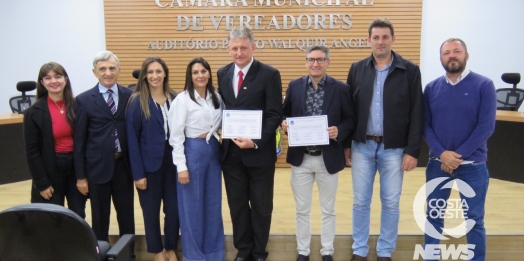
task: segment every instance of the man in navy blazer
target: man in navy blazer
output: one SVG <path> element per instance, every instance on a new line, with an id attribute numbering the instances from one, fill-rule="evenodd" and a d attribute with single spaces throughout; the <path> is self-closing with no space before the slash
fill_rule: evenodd
<path id="1" fill-rule="evenodd" d="M 234 247 L 239 249 L 235 261 L 247 261 L 253 259 L 260 261 L 266 260 L 267 256 L 266 247 L 269 236 L 273 206 L 273 192 L 276 157 L 276 145 L 275 132 L 282 120 L 282 90 L 280 72 L 274 68 L 258 61 L 253 58 L 253 53 L 255 49 L 254 37 L 251 31 L 245 27 L 241 29 L 235 28 L 230 32 L 228 50 L 234 61 L 218 70 L 217 74 L 220 94 L 225 104 L 227 110 L 260 110 L 263 114 L 261 139 L 252 139 L 240 137 L 233 139 L 223 139 L 221 147 L 221 160 L 224 179 L 233 228 Z"/>
<path id="2" fill-rule="evenodd" d="M 290 181 L 296 204 L 296 232 L 298 256 L 297 261 L 309 261 L 311 232 L 310 223 L 310 213 L 312 201 L 312 192 L 313 184 L 316 180 L 318 188 L 322 217 L 321 249 L 322 261 L 331 261 L 334 250 L 333 245 L 336 224 L 335 201 L 338 183 L 338 172 L 345 168 L 344 142 L 354 127 L 354 117 L 349 100 L 349 89 L 346 84 L 325 74 L 330 62 L 330 51 L 328 47 L 320 45 L 314 45 L 307 48 L 306 53 L 306 65 L 309 75 L 290 81 L 283 106 L 284 119 L 282 123 L 283 130 L 287 131 L 288 126 L 287 117 L 303 117 L 321 115 L 327 115 L 329 145 L 298 146 L 288 148 L 286 161 L 292 165 Z"/>
<path id="3" fill-rule="evenodd" d="M 81 193 L 90 197 L 92 218 L 92 228 L 98 240 L 108 240 L 111 203 L 112 197 L 117 216 L 120 235 L 127 234 L 134 234 L 134 199 L 133 184 L 127 160 L 128 151 L 126 134 L 125 109 L 129 98 L 132 92 L 127 88 L 117 84 L 120 68 L 118 59 L 111 51 L 102 51 L 95 56 L 93 63 L 93 72 L 99 81 L 97 85 L 77 96 L 75 110 L 76 116 L 74 134 L 74 160 L 77 179 L 77 186 Z"/>

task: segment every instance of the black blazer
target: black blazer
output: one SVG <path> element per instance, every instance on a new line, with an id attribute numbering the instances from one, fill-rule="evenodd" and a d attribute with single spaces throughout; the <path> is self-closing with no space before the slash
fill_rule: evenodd
<path id="1" fill-rule="evenodd" d="M 217 73 L 219 92 L 224 102 L 226 110 L 263 110 L 262 134 L 260 140 L 253 140 L 260 149 L 244 149 L 242 155 L 243 164 L 250 167 L 258 167 L 270 165 L 274 165 L 276 161 L 276 147 L 275 132 L 282 120 L 282 86 L 280 74 L 278 70 L 270 66 L 254 60 L 249 70 L 244 78 L 243 85 L 246 89 L 242 88 L 235 99 L 232 83 L 235 66 L 234 62 L 219 69 Z M 221 147 L 221 161 L 223 161 L 227 153 L 228 148 L 232 142 L 228 139 L 223 139 Z"/>
<path id="2" fill-rule="evenodd" d="M 118 85 L 118 106 L 116 114 L 113 115 L 98 88 L 98 84 L 93 88 L 86 91 L 76 97 L 75 111 L 74 154 L 75 172 L 78 179 L 82 179 L 87 178 L 89 182 L 96 184 L 100 184 L 108 182 L 112 179 L 115 158 L 114 139 L 114 130 L 117 129 L 120 146 L 124 160 L 127 160 L 128 153 L 125 114 L 125 110 L 127 103 L 132 91 L 125 87 Z"/>
<path id="3" fill-rule="evenodd" d="M 52 186 L 52 181 L 61 178 L 57 172 L 55 149 L 55 143 L 52 126 L 52 121 L 48 106 L 47 97 L 41 98 L 32 106 L 26 111 L 23 119 L 25 148 L 27 161 L 33 180 L 33 184 L 38 191 L 42 191 Z"/>
<path id="4" fill-rule="evenodd" d="M 324 84 L 324 93 L 322 109 L 322 115 L 327 115 L 328 119 L 328 126 L 336 126 L 338 129 L 337 141 L 330 139 L 329 145 L 324 145 L 320 146 L 323 158 L 326 168 L 330 174 L 337 173 L 345 167 L 344 148 L 344 140 L 348 137 L 354 126 L 354 115 L 349 96 L 348 85 L 327 75 Z M 285 118 L 290 117 L 301 117 L 306 116 L 306 89 L 308 82 L 308 75 L 294 80 L 289 83 L 283 107 L 283 113 Z M 305 147 L 289 147 L 287 154 L 286 161 L 294 166 L 300 166 L 303 161 Z"/>
<path id="5" fill-rule="evenodd" d="M 384 116 L 383 129 L 383 140 L 385 149 L 394 148 L 404 148 L 404 153 L 417 158 L 419 154 L 423 131 L 424 121 L 424 110 L 420 70 L 418 66 L 410 61 L 403 58 L 395 52 L 392 52 L 393 60 L 384 84 L 383 103 Z M 367 126 L 373 92 L 374 83 L 376 76 L 376 72 L 373 60 L 373 55 L 363 60 L 353 63 L 348 74 L 347 82 L 350 88 L 350 93 L 357 118 L 356 129 L 352 138 L 355 141 L 364 143 L 366 139 Z"/>

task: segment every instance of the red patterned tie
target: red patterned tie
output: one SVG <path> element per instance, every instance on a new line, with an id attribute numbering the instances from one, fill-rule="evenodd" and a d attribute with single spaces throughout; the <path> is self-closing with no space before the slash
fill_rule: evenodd
<path id="1" fill-rule="evenodd" d="M 238 73 L 239 78 L 238 82 L 238 86 L 237 87 L 238 93 L 239 93 L 243 83 L 243 72 L 240 70 Z"/>

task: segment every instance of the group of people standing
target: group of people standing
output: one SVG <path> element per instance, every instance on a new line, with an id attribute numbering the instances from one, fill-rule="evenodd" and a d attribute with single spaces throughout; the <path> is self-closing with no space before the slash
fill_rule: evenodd
<path id="1" fill-rule="evenodd" d="M 396 39 L 393 26 L 388 19 L 375 19 L 368 28 L 368 42 L 372 52 L 371 56 L 351 64 L 346 83 L 333 79 L 326 72 L 330 62 L 330 50 L 324 46 L 311 46 L 306 51 L 306 65 L 308 75 L 290 82 L 284 99 L 282 128 L 285 132 L 288 127 L 287 117 L 327 115 L 328 121 L 329 145 L 298 147 L 289 147 L 286 161 L 292 165 L 290 181 L 296 203 L 297 261 L 309 261 L 311 236 L 310 215 L 313 182 L 317 182 L 322 217 L 321 250 L 322 261 L 333 261 L 336 216 L 335 202 L 339 171 L 346 165 L 351 166 L 353 197 L 352 227 L 353 249 L 352 261 L 366 261 L 369 250 L 368 242 L 370 231 L 370 210 L 375 177 L 378 171 L 380 178 L 380 199 L 381 203 L 380 232 L 376 247 L 377 261 L 390 261 L 396 246 L 400 213 L 399 206 L 404 172 L 413 170 L 417 165 L 423 136 L 430 147 L 430 158 L 426 171 L 426 182 L 439 178 L 445 178 L 433 191 L 428 191 L 427 202 L 438 200 L 448 201 L 451 189 L 446 181 L 460 180 L 459 184 L 466 184 L 475 192 L 475 196 L 461 194 L 467 218 L 471 221 L 466 233 L 468 244 L 474 246 L 467 258 L 471 260 L 485 260 L 486 250 L 486 234 L 484 226 L 484 209 L 489 180 L 489 174 L 486 166 L 487 154 L 487 140 L 494 131 L 496 111 L 496 94 L 493 82 L 486 77 L 470 71 L 466 67 L 469 56 L 465 42 L 458 38 L 451 38 L 443 42 L 440 49 L 440 59 L 446 74 L 428 83 L 423 93 L 419 67 L 391 49 Z M 439 260 L 440 253 L 434 249 L 441 239 L 425 234 L 425 260 Z M 426 228 L 442 234 L 444 225 L 444 216 L 431 214 L 431 210 L 428 206 Z M 445 212 L 446 206 L 440 206 L 439 212 Z"/>
<path id="2" fill-rule="evenodd" d="M 292 165 L 290 181 L 296 205 L 296 216 L 298 261 L 310 260 L 310 215 L 313 182 L 317 181 L 322 214 L 321 253 L 323 261 L 332 261 L 336 221 L 335 202 L 339 172 L 347 165 L 352 165 L 353 189 L 353 261 L 367 260 L 371 201 L 376 171 L 380 173 L 381 223 L 377 252 L 379 261 L 391 260 L 396 244 L 399 216 L 399 204 L 404 172 L 416 168 L 423 132 L 430 147 L 431 159 L 427 169 L 427 179 L 445 176 L 451 179 L 462 179 L 479 192 L 472 201 L 475 225 L 467 239 L 477 244 L 474 260 L 481 260 L 485 249 L 485 233 L 483 225 L 484 203 L 489 175 L 486 168 L 486 140 L 494 130 L 496 101 L 493 83 L 489 79 L 465 69 L 468 56 L 465 43 L 459 39 L 448 39 L 441 47 L 441 61 L 447 74 L 429 84 L 423 97 L 419 67 L 391 50 L 395 39 L 393 25 L 386 19 L 376 19 L 370 24 L 368 41 L 372 51 L 372 56 L 351 65 L 346 83 L 327 76 L 331 51 L 325 46 L 317 45 L 307 48 L 305 66 L 309 74 L 290 82 L 282 106 L 282 83 L 278 70 L 253 58 L 256 45 L 251 31 L 246 28 L 235 28 L 229 34 L 228 50 L 234 61 L 217 71 L 218 90 L 214 88 L 210 65 L 204 58 L 194 58 L 187 64 L 184 90 L 176 95 L 169 85 L 169 68 L 160 57 L 149 57 L 143 62 L 134 92 L 117 83 L 120 67 L 118 57 L 107 50 L 97 54 L 93 62 L 93 72 L 99 82 L 91 89 L 73 98 L 69 76 L 62 66 L 53 62 L 42 65 L 38 78 L 36 103 L 28 109 L 24 118 L 24 132 L 28 163 L 33 177 L 31 202 L 46 202 L 63 205 L 66 198 L 69 208 L 85 219 L 85 201 L 90 198 L 93 230 L 99 240 L 108 240 L 111 200 L 116 211 L 120 234 L 135 234 L 133 184 L 137 189 L 144 220 L 147 248 L 156 260 L 178 260 L 175 254 L 180 231 L 184 261 L 225 261 L 224 234 L 221 208 L 223 175 L 233 228 L 233 244 L 238 251 L 235 261 L 264 261 L 269 256 L 266 250 L 272 218 L 275 163 L 275 129 L 288 130 L 287 117 L 327 115 L 329 144 L 289 148 L 286 161 Z M 261 139 L 239 138 L 218 140 L 223 109 L 232 110 L 259 110 L 263 113 Z M 161 242 L 160 210 L 163 203 L 165 242 Z M 447 199 L 450 192 L 444 189 L 432 196 Z M 443 220 L 427 218 L 441 230 Z"/>

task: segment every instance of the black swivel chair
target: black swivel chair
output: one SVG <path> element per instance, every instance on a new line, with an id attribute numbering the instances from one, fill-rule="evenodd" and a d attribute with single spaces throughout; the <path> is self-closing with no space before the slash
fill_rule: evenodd
<path id="1" fill-rule="evenodd" d="M 21 81 L 19 82 L 18 82 L 16 87 L 18 91 L 22 92 L 22 95 L 18 96 L 11 97 L 9 101 L 11 109 L 13 113 L 23 114 L 27 108 L 28 108 L 33 104 L 36 102 L 36 95 L 27 95 L 26 92 L 32 91 L 36 89 L 36 82 L 34 81 Z"/>
<path id="2" fill-rule="evenodd" d="M 511 84 L 513 84 L 513 88 L 500 88 L 496 90 L 497 96 L 497 110 L 503 110 L 518 111 L 521 105 L 524 100 L 524 89 L 518 89 L 517 85 L 520 81 L 520 73 L 504 73 L 501 77 L 504 82 Z"/>
<path id="3" fill-rule="evenodd" d="M 34 260 L 45 261 L 103 261 L 107 260 L 126 261 L 131 260 L 131 246 L 134 242 L 133 235 L 123 235 L 111 249 L 108 242 L 96 240 L 94 233 L 88 224 L 74 212 L 61 206 L 52 204 L 35 203 L 16 206 L 0 212 L 0 261 Z"/>
<path id="4" fill-rule="evenodd" d="M 139 69 L 135 69 L 137 70 L 133 70 L 132 75 L 134 78 L 138 80 L 140 71 Z M 131 84 L 127 87 L 133 90 L 133 92 L 137 85 L 136 83 L 135 83 L 133 84 Z"/>

